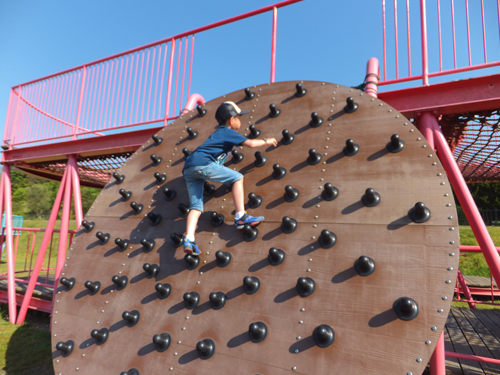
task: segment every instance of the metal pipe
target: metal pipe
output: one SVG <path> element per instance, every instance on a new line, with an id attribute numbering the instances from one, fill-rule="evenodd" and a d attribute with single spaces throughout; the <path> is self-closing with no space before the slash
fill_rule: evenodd
<path id="1" fill-rule="evenodd" d="M 76 222 L 76 227 L 79 228 L 83 219 L 83 215 L 81 195 L 80 184 L 78 170 L 77 160 L 75 155 L 72 155 L 69 160 L 68 164 L 72 167 L 72 187 L 74 203 L 75 218 Z"/>
<path id="2" fill-rule="evenodd" d="M 179 104 L 180 108 L 179 109 L 179 114 L 182 110 L 182 102 L 184 93 L 185 81 L 185 75 L 187 56 L 189 40 L 189 37 L 186 37 L 186 39 L 184 55 L 183 70 L 182 75 L 181 94 L 180 101 L 179 99 Z"/>
<path id="3" fill-rule="evenodd" d="M 382 8 L 383 28 L 383 60 L 384 70 L 384 74 L 383 81 L 387 80 L 387 74 L 386 69 L 387 65 L 386 54 L 386 26 L 385 7 L 385 0 L 382 0 Z"/>
<path id="4" fill-rule="evenodd" d="M 30 304 L 36 280 L 37 280 L 41 269 L 43 265 L 46 251 L 48 245 L 51 240 L 52 235 L 57 218 L 64 190 L 65 190 L 66 180 L 70 178 L 69 176 L 68 167 L 66 170 L 62 178 L 59 190 L 55 199 L 51 214 L 47 226 L 37 258 L 32 276 L 26 290 L 21 307 L 19 311 L 16 324 L 21 325 L 24 321 L 25 317 Z M 53 289 L 57 289 L 57 285 L 55 285 Z"/>
<path id="5" fill-rule="evenodd" d="M 275 82 L 275 73 L 276 59 L 276 55 L 277 23 L 277 8 L 273 6 L 273 14 L 272 35 L 272 41 L 271 62 L 271 71 L 270 82 L 273 83 Z"/>
<path id="6" fill-rule="evenodd" d="M 394 0 L 394 23 L 395 43 L 395 59 L 396 75 L 396 79 L 399 78 L 399 71 L 398 52 L 398 37 L 397 18 L 397 0 Z"/>
<path id="7" fill-rule="evenodd" d="M 410 17 L 409 0 L 406 1 L 407 21 L 407 34 L 408 62 L 408 68 L 409 72 L 408 75 L 411 76 L 411 52 L 410 33 Z"/>
<path id="8" fill-rule="evenodd" d="M 454 0 L 451 0 L 451 8 L 452 22 L 452 26 L 453 44 L 453 50 L 454 62 L 454 66 L 455 70 L 457 68 L 456 49 L 455 27 L 454 6 Z"/>
<path id="9" fill-rule="evenodd" d="M 158 117 L 161 113 L 161 108 L 162 94 L 164 78 L 165 68 L 167 57 L 168 44 L 165 44 L 165 49 L 164 54 L 162 71 L 162 75 L 160 83 L 160 88 L 159 101 L 158 106 L 159 104 L 159 110 Z"/>
<path id="10" fill-rule="evenodd" d="M 482 252 L 481 248 L 478 246 L 474 246 L 460 245 L 459 247 L 460 251 L 467 252 L 471 252 L 475 253 Z M 499 252 L 500 254 L 500 247 L 496 247 L 497 252 Z"/>
<path id="11" fill-rule="evenodd" d="M 440 0 L 437 0 L 437 4 L 438 20 L 438 37 L 439 43 L 439 59 L 440 71 L 442 71 L 442 47 L 441 28 L 441 23 L 440 4 Z"/>
<path id="12" fill-rule="evenodd" d="M 372 57 L 368 60 L 366 70 L 365 82 L 366 84 L 364 90 L 367 94 L 377 99 L 378 91 L 378 83 L 380 80 L 379 74 L 380 74 L 379 62 L 377 58 Z M 374 82 L 375 79 L 377 84 L 369 82 Z"/>
<path id="13" fill-rule="evenodd" d="M 428 68 L 428 52 L 427 39 L 426 16 L 426 9 L 425 0 L 420 0 L 421 24 L 421 33 L 422 55 L 422 81 L 425 86 L 429 85 Z"/>
<path id="14" fill-rule="evenodd" d="M 190 66 L 189 76 L 188 87 L 188 92 L 187 96 L 189 99 L 190 95 L 191 82 L 192 72 L 193 59 L 194 49 L 195 35 L 193 34 L 191 38 L 191 47 Z"/>
<path id="15" fill-rule="evenodd" d="M 444 335 L 442 331 L 439 339 L 435 349 L 431 357 L 430 362 L 430 375 L 446 375 L 445 354 Z"/>
<path id="16" fill-rule="evenodd" d="M 177 98 L 177 94 L 179 75 L 180 63 L 182 52 L 182 39 L 180 39 L 179 44 L 178 58 L 177 63 L 177 67 L 175 85 L 174 99 L 173 110 L 173 114 L 175 114 Z"/>
<path id="17" fill-rule="evenodd" d="M 487 63 L 487 55 L 486 40 L 485 27 L 484 8 L 484 4 L 483 0 L 481 0 L 481 7 L 482 21 L 483 39 L 484 57 L 484 63 Z"/>
<path id="18" fill-rule="evenodd" d="M 485 259 L 496 282 L 500 286 L 500 261 L 496 248 L 477 208 L 458 166 L 455 161 L 444 136 L 435 117 L 431 113 L 427 112 L 421 116 L 420 121 L 428 126 L 433 128 L 434 142 L 440 159 L 462 207 L 475 236 L 483 252 Z"/>
<path id="19" fill-rule="evenodd" d="M 12 217 L 12 200 L 11 191 L 10 168 L 10 164 L 4 164 L 2 172 L 2 179 L 3 183 L 2 187 L 4 200 L 6 231 L 6 245 L 7 259 L 8 281 L 8 299 L 9 321 L 11 324 L 15 324 L 16 320 L 16 306 L 15 275 L 15 260 L 13 244 Z"/>
<path id="20" fill-rule="evenodd" d="M 466 15 L 467 33 L 468 47 L 469 65 L 470 66 L 472 65 L 471 56 L 471 48 L 470 39 L 469 20 L 469 13 L 468 4 L 468 0 L 465 0 L 466 11 Z"/>
<path id="21" fill-rule="evenodd" d="M 175 43 L 175 39 L 172 39 L 171 43 L 170 60 L 167 88 L 165 111 L 164 122 L 164 126 L 167 126 L 168 122 L 167 118 L 168 118 L 169 111 L 170 107 L 170 103 L 171 85 L 174 60 Z"/>
<path id="22" fill-rule="evenodd" d="M 202 105 L 205 103 L 205 99 L 199 94 L 195 93 L 196 94 L 191 95 L 188 99 L 185 106 L 180 115 L 181 116 L 187 113 L 193 109 L 194 109 L 196 105 Z"/>
<path id="23" fill-rule="evenodd" d="M 466 299 L 470 301 L 473 300 L 472 296 L 463 276 L 459 268 L 457 271 L 457 279 L 466 298 Z M 475 309 L 476 307 L 474 302 L 468 302 L 470 308 L 471 308 Z"/>
<path id="24" fill-rule="evenodd" d="M 473 361 L 482 362 L 498 365 L 500 365 L 500 360 L 480 356 L 464 354 L 462 353 L 458 353 L 445 351 L 445 355 L 446 357 L 450 357 L 467 360 Z"/>

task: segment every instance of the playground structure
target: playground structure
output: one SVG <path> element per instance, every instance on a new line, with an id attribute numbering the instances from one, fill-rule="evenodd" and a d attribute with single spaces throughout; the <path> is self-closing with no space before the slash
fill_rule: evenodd
<path id="1" fill-rule="evenodd" d="M 83 219 L 79 195 L 79 185 L 103 187 L 112 175 L 138 148 L 170 121 L 176 119 L 175 109 L 185 113 L 204 102 L 203 97 L 189 93 L 195 33 L 268 11 L 273 11 L 273 42 L 270 83 L 274 83 L 277 9 L 298 1 L 287 1 L 265 8 L 79 67 L 14 87 L 10 98 L 3 147 L 4 166 L 0 188 L 0 211 L 5 208 L 7 219 L 7 233 L 12 233 L 10 183 L 9 176 L 11 164 L 37 175 L 61 180 L 61 185 L 37 260 L 29 272 L 29 281 L 16 278 L 14 270 L 14 245 L 11 236 L 6 236 L 8 256 L 8 296 L 2 295 L 8 303 L 11 322 L 21 323 L 28 307 L 52 310 L 52 304 L 31 297 L 44 263 L 43 257 L 52 237 L 55 219 L 62 202 L 63 208 L 57 263 L 55 270 L 55 283 L 59 280 L 65 261 L 68 236 L 69 208 L 73 192 L 77 224 Z M 424 86 L 379 93 L 378 97 L 415 123 L 427 140 L 430 149 L 435 149 L 466 214 L 495 280 L 500 282 L 500 268 L 497 251 L 466 187 L 464 177 L 468 181 L 497 181 L 500 174 L 498 166 L 498 136 L 495 118 L 500 102 L 498 75 L 489 76 L 429 85 L 430 78 L 500 65 L 499 61 L 487 62 L 486 36 L 483 17 L 484 64 L 472 65 L 470 39 L 468 39 L 469 66 L 458 68 L 454 58 L 455 69 L 443 70 L 440 36 L 439 71 L 429 72 L 427 39 L 426 2 L 421 0 L 422 74 L 412 76 L 410 64 L 408 77 L 400 77 L 400 68 L 396 51 L 396 79 L 387 79 L 387 63 L 384 56 L 383 80 L 378 82 L 379 73 L 376 59 L 369 60 L 364 91 L 376 97 L 379 86 L 421 79 Z M 432 361 L 434 374 L 444 374 L 444 348 L 441 338 Z M 28 283 L 25 295 L 15 295 L 15 281 Z M 479 302 L 473 300 L 459 273 L 458 278 L 467 300 L 472 305 Z M 384 52 L 387 45 L 385 36 L 386 24 L 385 2 L 383 2 Z M 162 127 L 148 128 L 143 126 L 162 122 Z M 395 40 L 398 47 L 397 19 L 395 15 Z M 16 320 L 16 300 L 22 306 Z M 117 133 L 134 126 L 141 129 Z M 468 356 L 447 352 L 447 356 Z M 184 93 L 192 100 L 184 101 Z M 495 364 L 494 359 L 482 359 Z M 467 31 L 470 21 L 467 12 Z"/>

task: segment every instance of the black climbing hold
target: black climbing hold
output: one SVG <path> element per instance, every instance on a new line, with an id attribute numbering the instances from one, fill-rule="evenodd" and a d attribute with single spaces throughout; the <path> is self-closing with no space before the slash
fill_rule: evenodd
<path id="1" fill-rule="evenodd" d="M 198 134 L 198 132 L 194 130 L 190 127 L 187 128 L 188 135 L 188 139 L 192 140 L 196 138 Z"/>
<path id="2" fill-rule="evenodd" d="M 190 152 L 187 148 L 183 148 L 182 151 L 184 155 L 185 159 L 186 158 L 191 154 L 191 150 Z"/>
<path id="3" fill-rule="evenodd" d="M 124 311 L 122 314 L 122 318 L 125 320 L 128 327 L 132 327 L 135 326 L 138 322 L 140 318 L 140 312 L 137 310 L 134 310 L 130 311 Z"/>
<path id="4" fill-rule="evenodd" d="M 157 166 L 158 165 L 162 162 L 162 158 L 161 157 L 157 157 L 155 154 L 151 154 L 150 157 L 153 162 L 153 165 Z"/>
<path id="5" fill-rule="evenodd" d="M 109 334 L 109 330 L 107 328 L 103 328 L 99 330 L 95 329 L 91 331 L 91 337 L 95 339 L 97 345 L 101 345 L 105 343 L 108 338 Z"/>
<path id="6" fill-rule="evenodd" d="M 410 218 L 413 222 L 420 223 L 426 222 L 430 217 L 431 215 L 431 211 L 426 207 L 424 203 L 420 202 L 417 202 L 414 207 L 409 210 L 408 214 Z"/>
<path id="7" fill-rule="evenodd" d="M 304 96 L 307 92 L 307 91 L 308 90 L 303 88 L 301 83 L 297 83 L 295 87 L 296 87 L 296 90 L 295 97 L 300 97 Z"/>
<path id="8" fill-rule="evenodd" d="M 85 220 L 83 220 L 81 224 L 85 229 L 87 233 L 93 230 L 95 223 L 93 222 L 89 222 Z"/>
<path id="9" fill-rule="evenodd" d="M 346 147 L 344 147 L 343 151 L 346 156 L 353 156 L 357 154 L 359 150 L 359 145 L 355 144 L 353 140 L 352 139 L 348 139 L 346 142 Z"/>
<path id="10" fill-rule="evenodd" d="M 224 251 L 217 251 L 215 255 L 216 257 L 216 262 L 218 266 L 222 268 L 227 266 L 231 262 L 232 256 L 230 252 Z"/>
<path id="11" fill-rule="evenodd" d="M 252 342 L 257 343 L 261 342 L 266 338 L 267 334 L 267 328 L 266 324 L 260 321 L 259 322 L 255 322 L 250 324 L 248 333 L 250 338 Z"/>
<path id="12" fill-rule="evenodd" d="M 245 241 L 250 242 L 256 239 L 258 235 L 258 229 L 250 226 L 251 225 L 246 224 L 243 229 L 243 236 Z"/>
<path id="13" fill-rule="evenodd" d="M 205 181 L 204 184 L 204 194 L 205 196 L 209 196 L 215 192 L 215 185 L 211 184 L 207 181 Z"/>
<path id="14" fill-rule="evenodd" d="M 184 256 L 185 264 L 186 262 L 186 267 L 188 270 L 192 270 L 197 268 L 200 262 L 200 260 L 199 256 L 196 256 L 191 254 L 187 254 Z"/>
<path id="15" fill-rule="evenodd" d="M 178 207 L 180 214 L 181 217 L 184 218 L 188 216 L 190 209 L 182 202 L 178 204 Z"/>
<path id="16" fill-rule="evenodd" d="M 158 283 L 155 285 L 155 289 L 157 292 L 159 300 L 160 299 L 166 299 L 170 295 L 172 287 L 171 288 L 171 284 L 167 283 L 161 284 L 162 283 Z"/>
<path id="17" fill-rule="evenodd" d="M 223 292 L 219 291 L 220 292 L 214 292 L 209 295 L 209 297 L 210 303 L 213 309 L 216 310 L 220 309 L 225 306 L 226 300 L 226 296 Z"/>
<path id="18" fill-rule="evenodd" d="M 156 146 L 161 144 L 163 139 L 163 138 L 160 137 L 156 134 L 155 133 L 152 137 L 153 141 Z"/>
<path id="19" fill-rule="evenodd" d="M 99 231 L 99 232 L 96 233 L 96 236 L 99 240 L 99 245 L 103 245 L 107 243 L 108 242 L 110 237 L 109 233 L 107 233 L 105 234 Z"/>
<path id="20" fill-rule="evenodd" d="M 155 243 L 154 239 L 148 240 L 150 239 L 143 238 L 140 242 L 144 249 L 144 252 L 147 253 L 151 251 L 155 247 Z"/>
<path id="21" fill-rule="evenodd" d="M 272 175 L 275 180 L 279 180 L 285 177 L 286 173 L 287 172 L 285 168 L 280 166 L 279 164 L 274 164 L 273 167 L 273 173 Z"/>
<path id="22" fill-rule="evenodd" d="M 125 239 L 116 238 L 115 240 L 115 244 L 119 247 L 120 250 L 119 251 L 121 252 L 127 249 L 129 245 L 129 240 Z"/>
<path id="23" fill-rule="evenodd" d="M 232 161 L 234 164 L 238 164 L 239 163 L 244 159 L 244 154 L 240 153 L 235 149 L 231 151 L 232 157 Z"/>
<path id="24" fill-rule="evenodd" d="M 166 351 L 169 347 L 171 342 L 171 338 L 170 334 L 165 332 L 166 333 L 157 334 L 153 336 L 153 340 L 152 340 L 155 345 L 156 349 L 158 352 L 162 352 Z"/>
<path id="25" fill-rule="evenodd" d="M 323 118 L 319 117 L 318 113 L 314 112 L 312 113 L 311 114 L 311 120 L 309 124 L 312 128 L 315 128 L 320 126 L 323 122 Z"/>
<path id="26" fill-rule="evenodd" d="M 283 145 L 288 145 L 292 143 L 294 141 L 295 137 L 293 134 L 289 133 L 290 132 L 286 129 L 285 128 L 282 132 L 283 137 L 282 140 Z"/>
<path id="27" fill-rule="evenodd" d="M 188 309 L 193 309 L 197 307 L 199 303 L 200 298 L 198 293 L 194 291 L 192 292 L 186 293 L 183 295 L 183 299 L 185 304 L 185 307 Z"/>
<path id="28" fill-rule="evenodd" d="M 199 117 L 203 117 L 207 112 L 207 110 L 200 106 L 197 106 L 198 115 Z"/>
<path id="29" fill-rule="evenodd" d="M 297 227 L 297 221 L 294 219 L 287 216 L 286 216 L 282 218 L 281 228 L 282 230 L 285 234 L 289 234 L 295 231 Z"/>
<path id="30" fill-rule="evenodd" d="M 375 270 L 375 263 L 373 259 L 369 257 L 365 256 L 361 256 L 354 262 L 354 267 L 357 273 L 361 276 L 368 276 L 372 274 Z"/>
<path id="31" fill-rule="evenodd" d="M 173 200 L 176 196 L 176 191 L 165 187 L 163 190 L 164 195 L 166 200 L 169 201 Z"/>
<path id="32" fill-rule="evenodd" d="M 367 188 L 365 192 L 361 199 L 362 203 L 367 207 L 372 207 L 378 205 L 380 202 L 380 196 L 374 189 L 370 188 Z"/>
<path id="33" fill-rule="evenodd" d="M 297 280 L 296 287 L 296 289 L 298 293 L 301 297 L 305 297 L 309 296 L 313 294 L 315 290 L 315 283 L 313 279 L 308 277 L 302 277 Z"/>
<path id="34" fill-rule="evenodd" d="M 344 107 L 344 111 L 347 113 L 352 113 L 356 111 L 358 109 L 359 105 L 356 103 L 355 103 L 353 98 L 352 97 L 348 97 L 346 100 L 346 106 Z"/>
<path id="35" fill-rule="evenodd" d="M 66 291 L 68 291 L 72 289 L 75 284 L 75 278 L 71 278 L 61 277 L 59 281 L 65 288 Z"/>
<path id="36" fill-rule="evenodd" d="M 117 184 L 118 184 L 122 183 L 125 178 L 125 176 L 123 175 L 121 175 L 116 172 L 115 173 L 114 171 L 113 176 L 115 179 Z"/>
<path id="37" fill-rule="evenodd" d="M 387 150 L 390 152 L 395 153 L 399 152 L 404 149 L 405 145 L 404 141 L 400 139 L 399 135 L 395 134 L 394 133 L 391 137 L 391 141 L 386 145 Z"/>
<path id="38" fill-rule="evenodd" d="M 253 209 L 258 208 L 262 203 L 262 197 L 253 193 L 250 193 L 248 196 L 249 199 L 248 206 L 249 207 Z"/>
<path id="39" fill-rule="evenodd" d="M 277 108 L 275 104 L 270 104 L 269 106 L 270 110 L 269 117 L 271 118 L 275 118 L 279 116 L 281 112 L 281 110 Z"/>
<path id="40" fill-rule="evenodd" d="M 221 226 L 224 222 L 225 218 L 223 214 L 215 212 L 210 213 L 211 223 L 214 227 L 218 227 Z"/>
<path id="41" fill-rule="evenodd" d="M 140 375 L 139 370 L 135 369 L 137 368 L 132 368 L 127 371 L 121 372 L 120 375 Z"/>
<path id="42" fill-rule="evenodd" d="M 324 186 L 324 190 L 323 190 L 321 195 L 324 200 L 329 201 L 333 200 L 338 196 L 339 192 L 337 188 L 335 187 L 330 183 L 326 183 Z"/>
<path id="43" fill-rule="evenodd" d="M 153 264 L 145 263 L 143 266 L 144 271 L 146 272 L 146 277 L 149 279 L 154 278 L 158 273 L 160 268 L 157 264 Z"/>
<path id="44" fill-rule="evenodd" d="M 335 334 L 333 330 L 330 326 L 326 325 L 321 325 L 317 327 L 316 327 L 313 332 L 313 338 L 317 346 L 321 348 L 325 348 L 328 347 L 334 342 L 335 338 Z"/>
<path id="45" fill-rule="evenodd" d="M 141 204 L 137 204 L 136 202 L 132 202 L 131 201 L 130 206 L 133 210 L 133 213 L 136 215 L 142 212 L 143 208 L 143 205 Z"/>
<path id="46" fill-rule="evenodd" d="M 254 139 L 258 137 L 261 133 L 261 130 L 260 130 L 255 127 L 255 125 L 250 125 L 249 128 L 250 132 L 248 136 L 249 139 Z"/>
<path id="47" fill-rule="evenodd" d="M 199 355 L 199 356 L 202 360 L 206 360 L 212 357 L 215 351 L 215 344 L 213 340 L 207 338 L 198 342 L 196 346 L 196 349 Z"/>
<path id="48" fill-rule="evenodd" d="M 299 193 L 300 194 L 298 189 L 294 188 L 290 185 L 287 185 L 285 188 L 285 192 L 284 197 L 287 202 L 293 202 L 299 197 Z"/>
<path id="49" fill-rule="evenodd" d="M 178 247 L 182 245 L 182 241 L 183 241 L 182 235 L 176 234 L 178 233 L 173 232 L 170 236 L 172 243 L 174 247 Z"/>
<path id="50" fill-rule="evenodd" d="M 267 163 L 268 159 L 266 156 L 262 155 L 263 154 L 259 151 L 258 151 L 256 152 L 255 153 L 255 159 L 254 165 L 257 167 L 261 167 L 265 165 Z"/>
<path id="51" fill-rule="evenodd" d="M 394 302 L 393 307 L 396 314 L 400 319 L 408 321 L 413 319 L 417 317 L 419 312 L 418 304 L 412 299 L 408 297 L 401 297 Z"/>
<path id="52" fill-rule="evenodd" d="M 155 181 L 156 179 L 157 184 L 161 184 L 164 183 L 167 178 L 166 174 L 160 174 L 159 172 L 155 172 L 154 175 Z"/>
<path id="53" fill-rule="evenodd" d="M 86 287 L 89 291 L 89 295 L 94 295 L 99 291 L 101 284 L 99 281 L 91 282 L 92 281 L 87 281 L 84 283 L 85 289 Z"/>
<path id="54" fill-rule="evenodd" d="M 125 288 L 128 282 L 128 280 L 127 276 L 123 275 L 123 276 L 114 275 L 111 280 L 117 286 L 116 290 L 121 290 Z"/>
<path id="55" fill-rule="evenodd" d="M 55 345 L 56 349 L 62 352 L 63 357 L 65 357 L 69 356 L 72 352 L 74 348 L 74 342 L 73 340 L 69 340 L 65 342 L 59 342 Z"/>
<path id="56" fill-rule="evenodd" d="M 322 155 L 319 153 L 313 148 L 312 147 L 309 151 L 309 155 L 307 159 L 308 164 L 311 165 L 315 165 L 321 162 L 322 158 Z"/>
<path id="57" fill-rule="evenodd" d="M 130 191 L 126 191 L 125 189 L 121 189 L 120 188 L 119 193 L 122 197 L 122 200 L 125 201 L 129 200 L 132 194 L 132 192 Z"/>
<path id="58" fill-rule="evenodd" d="M 245 100 L 250 100 L 254 98 L 255 97 L 255 93 L 250 90 L 250 88 L 247 88 L 244 90 L 245 94 Z"/>
<path id="59" fill-rule="evenodd" d="M 245 293 L 250 295 L 255 293 L 259 290 L 260 286 L 260 281 L 257 277 L 251 276 L 246 276 L 243 280 L 243 288 Z"/>
<path id="60" fill-rule="evenodd" d="M 271 265 L 274 266 L 280 265 L 285 259 L 285 252 L 281 249 L 279 249 L 272 247 L 269 251 L 268 259 Z"/>
<path id="61" fill-rule="evenodd" d="M 329 248 L 333 247 L 336 243 L 337 237 L 336 239 L 336 235 L 332 232 L 327 230 L 322 230 L 321 234 L 318 240 L 319 243 L 322 248 Z"/>
<path id="62" fill-rule="evenodd" d="M 149 212 L 147 215 L 147 216 L 150 221 L 150 225 L 152 226 L 156 226 L 161 222 L 162 218 L 163 217 L 159 214 L 156 214 L 152 212 Z"/>

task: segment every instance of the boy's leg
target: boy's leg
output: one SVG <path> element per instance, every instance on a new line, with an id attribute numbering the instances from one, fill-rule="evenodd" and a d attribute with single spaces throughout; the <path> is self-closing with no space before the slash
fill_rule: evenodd
<path id="1" fill-rule="evenodd" d="M 187 254 L 196 255 L 196 256 L 202 253 L 197 245 L 194 237 L 200 215 L 203 211 L 203 189 L 204 179 L 200 177 L 199 173 L 197 171 L 200 167 L 190 167 L 184 171 L 184 176 L 188 192 L 190 203 L 190 211 L 187 218 L 186 227 L 186 231 L 184 234 L 183 244 L 184 250 Z"/>
<path id="2" fill-rule="evenodd" d="M 235 209 L 236 213 L 244 211 L 244 186 L 243 182 L 244 180 L 242 177 L 241 179 L 233 183 L 232 187 L 232 191 L 233 199 L 235 205 Z"/>
<path id="3" fill-rule="evenodd" d="M 198 220 L 202 213 L 201 211 L 195 209 L 191 209 L 187 217 L 187 219 L 185 237 L 194 241 L 195 232 L 197 227 Z"/>

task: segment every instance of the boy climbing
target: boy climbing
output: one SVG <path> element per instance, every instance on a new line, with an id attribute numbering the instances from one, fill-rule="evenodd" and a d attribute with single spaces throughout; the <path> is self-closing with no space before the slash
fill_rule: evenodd
<path id="1" fill-rule="evenodd" d="M 263 221 L 264 217 L 254 217 L 247 214 L 244 209 L 244 197 L 243 174 L 226 167 L 223 164 L 232 148 L 240 145 L 253 148 L 269 145 L 277 146 L 276 138 L 248 139 L 238 133 L 241 123 L 238 117 L 249 112 L 243 111 L 233 102 L 229 101 L 221 104 L 216 111 L 215 117 L 219 125 L 218 129 L 201 145 L 197 148 L 187 157 L 183 170 L 183 174 L 186 182 L 190 203 L 190 209 L 187 219 L 186 230 L 183 241 L 185 253 L 198 256 L 201 252 L 195 241 L 195 233 L 199 218 L 203 211 L 203 188 L 205 181 L 212 181 L 232 186 L 232 192 L 236 215 L 234 222 L 236 229 L 242 229 L 245 225 L 256 226 Z"/>

